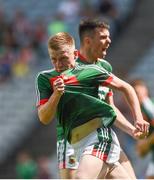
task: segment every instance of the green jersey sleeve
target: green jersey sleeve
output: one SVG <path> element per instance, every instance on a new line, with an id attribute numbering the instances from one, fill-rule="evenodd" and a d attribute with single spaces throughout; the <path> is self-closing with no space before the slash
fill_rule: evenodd
<path id="1" fill-rule="evenodd" d="M 102 124 L 105 126 L 109 126 L 114 122 L 116 115 L 112 107 L 103 101 L 99 100 L 98 97 L 98 86 L 103 83 L 109 83 L 109 78 L 111 82 L 112 76 L 112 74 L 107 71 L 103 68 L 95 64 L 96 65 L 85 65 L 81 64 L 83 65 L 77 65 L 72 69 L 65 71 L 61 74 L 62 79 L 63 78 L 65 85 L 65 92 L 61 98 L 57 109 L 57 118 L 64 128 L 64 131 L 65 137 L 68 137 L 72 129 L 81 125 L 96 117 L 98 117 L 102 118 Z"/>
<path id="2" fill-rule="evenodd" d="M 107 61 L 103 59 L 98 59 L 97 64 L 102 67 L 109 72 L 113 72 L 111 71 L 113 70 L 111 64 Z"/>
<path id="3" fill-rule="evenodd" d="M 52 90 L 50 82 L 47 76 L 44 75 L 46 74 L 41 73 L 39 74 L 38 75 L 36 81 L 36 86 L 37 102 L 37 106 L 39 106 L 47 102 L 53 92 L 53 90 Z"/>

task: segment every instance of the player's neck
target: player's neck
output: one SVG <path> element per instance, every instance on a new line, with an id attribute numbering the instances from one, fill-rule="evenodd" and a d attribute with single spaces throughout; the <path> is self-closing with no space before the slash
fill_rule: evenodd
<path id="1" fill-rule="evenodd" d="M 80 51 L 80 55 L 83 56 L 81 57 L 85 59 L 83 60 L 90 64 L 93 64 L 94 62 L 94 58 L 85 50 L 81 48 Z"/>

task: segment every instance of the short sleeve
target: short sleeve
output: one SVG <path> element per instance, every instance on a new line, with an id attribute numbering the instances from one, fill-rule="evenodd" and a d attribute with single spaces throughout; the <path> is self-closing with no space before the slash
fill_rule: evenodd
<path id="1" fill-rule="evenodd" d="M 37 78 L 36 79 L 36 88 L 37 102 L 36 104 L 38 108 L 41 105 L 46 103 L 50 97 L 53 92 L 50 82 L 50 80 L 43 74 L 38 74 Z"/>
<path id="2" fill-rule="evenodd" d="M 103 59 L 99 59 L 99 61 L 98 61 L 101 67 L 102 67 L 109 72 L 112 72 L 113 70 L 111 64 L 107 61 Z"/>

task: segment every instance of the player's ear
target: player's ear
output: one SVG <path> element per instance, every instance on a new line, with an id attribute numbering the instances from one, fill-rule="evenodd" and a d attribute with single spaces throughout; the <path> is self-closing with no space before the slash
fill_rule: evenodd
<path id="1" fill-rule="evenodd" d="M 90 38 L 88 36 L 84 38 L 84 43 L 85 45 L 89 45 L 90 43 Z"/>
<path id="2" fill-rule="evenodd" d="M 78 50 L 76 48 L 74 51 L 74 59 L 77 59 L 78 57 Z"/>

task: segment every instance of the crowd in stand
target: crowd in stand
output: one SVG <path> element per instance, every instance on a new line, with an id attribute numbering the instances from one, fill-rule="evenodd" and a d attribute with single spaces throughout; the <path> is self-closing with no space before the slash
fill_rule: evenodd
<path id="1" fill-rule="evenodd" d="M 10 79 L 14 76 L 20 77 L 24 76 L 29 72 L 31 65 L 36 64 L 36 56 L 38 52 L 40 56 L 42 51 L 43 54 L 42 45 L 43 45 L 45 40 L 46 40 L 46 29 L 41 20 L 36 21 L 35 23 L 31 23 L 24 13 L 20 10 L 15 11 L 14 16 L 10 18 L 7 15 L 3 10 L 4 9 L 0 9 L 0 82 L 4 82 Z"/>
<path id="2" fill-rule="evenodd" d="M 47 56 L 47 50 L 45 45 L 49 36 L 56 33 L 60 31 L 65 31 L 72 32 L 73 26 L 74 22 L 78 22 L 79 19 L 83 17 L 100 17 L 105 18 L 109 21 L 111 28 L 111 35 L 113 39 L 123 27 L 123 26 L 127 21 L 127 19 L 133 11 L 133 7 L 128 14 L 119 6 L 116 0 L 86 0 L 82 1 L 76 0 L 63 0 L 58 3 L 57 7 L 56 12 L 53 17 L 43 17 L 46 19 L 36 18 L 34 22 L 26 16 L 28 12 L 25 12 L 21 9 L 16 9 L 12 17 L 11 17 L 2 9 L 0 9 L 0 84 L 8 81 L 15 77 L 19 77 L 21 78 L 25 76 L 30 72 L 33 67 L 37 66 L 42 59 Z M 38 159 L 37 162 L 28 154 L 20 153 L 17 159 L 16 173 L 18 178 L 24 178 L 29 175 L 31 179 L 34 178 L 46 179 L 51 178 L 48 167 L 48 160 L 44 157 Z M 136 0 L 131 0 L 135 5 Z"/>
<path id="3" fill-rule="evenodd" d="M 39 158 L 33 158 L 31 154 L 27 151 L 23 150 L 17 156 L 16 162 L 16 166 L 15 170 L 16 178 L 21 179 L 49 179 L 53 178 L 51 172 L 49 162 L 50 164 L 48 157 L 44 156 L 40 156 Z"/>
<path id="4" fill-rule="evenodd" d="M 122 9 L 118 3 L 121 0 L 100 0 L 102 1 L 94 0 L 87 0 L 83 1 L 73 0 L 64 0 L 57 3 L 57 8 L 53 17 L 45 16 L 46 12 L 44 12 L 44 15 L 41 20 L 40 16 L 36 17 L 34 21 L 27 17 L 26 12 L 19 8 L 15 9 L 14 14 L 10 17 L 8 13 L 1 6 L 0 13 L 0 82 L 5 82 L 15 76 L 22 77 L 26 75 L 30 70 L 32 65 L 37 65 L 40 59 L 47 55 L 47 50 L 45 49 L 47 41 L 48 36 L 56 33 L 60 31 L 66 31 L 74 33 L 74 29 L 73 24 L 83 17 L 102 17 L 107 19 L 112 29 L 110 29 L 112 37 L 121 29 L 122 25 L 130 15 L 131 13 L 128 14 L 124 11 Z M 130 0 L 133 1 L 135 5 L 135 0 Z"/>

